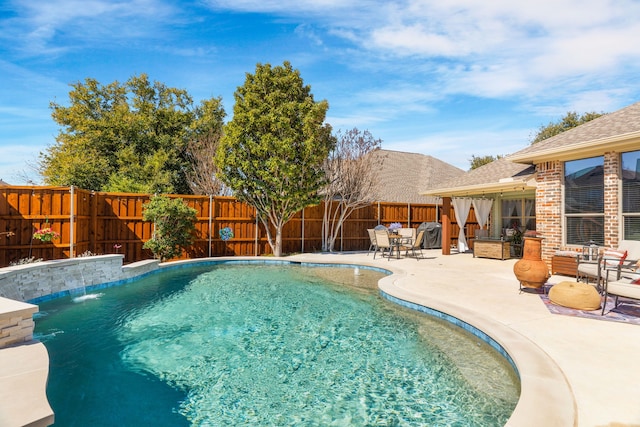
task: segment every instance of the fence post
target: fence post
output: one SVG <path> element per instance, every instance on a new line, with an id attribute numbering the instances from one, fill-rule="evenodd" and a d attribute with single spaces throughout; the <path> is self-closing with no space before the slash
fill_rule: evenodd
<path id="1" fill-rule="evenodd" d="M 212 255 L 212 212 L 213 196 L 209 194 L 209 209 L 208 216 L 209 214 L 208 225 L 208 231 L 209 235 L 208 242 L 208 256 L 211 257 Z"/>
<path id="2" fill-rule="evenodd" d="M 98 224 L 97 216 L 98 208 L 98 195 L 95 191 L 91 191 L 90 198 L 90 220 L 91 228 L 89 232 L 89 241 L 90 251 L 94 253 L 98 253 L 96 246 L 97 246 L 96 239 L 97 230 Z"/>
<path id="3" fill-rule="evenodd" d="M 255 233 L 254 242 L 255 240 L 254 247 L 254 256 L 258 257 L 258 232 L 259 234 L 258 222 L 257 209 L 256 209 L 255 228 Z"/>
<path id="4" fill-rule="evenodd" d="M 302 230 L 301 243 L 301 253 L 304 253 L 305 233 L 305 208 L 303 208 L 302 211 L 302 227 L 301 232 Z"/>
<path id="5" fill-rule="evenodd" d="M 406 205 L 408 205 L 408 223 L 408 228 L 411 228 L 411 204 L 410 202 Z"/>
<path id="6" fill-rule="evenodd" d="M 75 236 L 74 229 L 74 206 L 75 208 L 74 198 L 75 194 L 73 185 L 71 185 L 70 190 L 70 227 L 69 240 L 70 238 L 69 247 L 69 257 L 74 259 L 74 240 Z"/>

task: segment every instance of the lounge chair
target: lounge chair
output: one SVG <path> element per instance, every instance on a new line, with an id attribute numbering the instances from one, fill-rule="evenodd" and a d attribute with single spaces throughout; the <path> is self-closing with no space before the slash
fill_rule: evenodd
<path id="1" fill-rule="evenodd" d="M 382 257 L 388 250 L 388 258 L 390 259 L 393 249 L 393 247 L 390 241 L 388 233 L 386 230 L 375 230 L 376 251 L 374 253 L 374 259 L 378 251 L 382 251 Z"/>
<path id="2" fill-rule="evenodd" d="M 618 246 L 617 251 L 626 253 L 626 257 L 618 266 L 618 278 L 624 272 L 634 272 L 637 268 L 640 261 L 640 241 L 632 240 L 621 240 Z"/>
<path id="3" fill-rule="evenodd" d="M 618 248 L 609 248 L 599 255 L 596 261 L 590 261 L 586 260 L 581 256 L 578 257 L 577 271 L 577 278 L 579 282 L 583 278 L 587 284 L 590 278 L 595 279 L 596 286 L 600 292 L 605 281 L 605 274 L 611 274 L 615 273 L 613 281 L 621 278 L 622 273 L 635 271 L 637 265 L 640 259 L 640 241 L 623 240 L 619 243 Z"/>
<path id="4" fill-rule="evenodd" d="M 601 285 L 603 281 L 602 270 L 602 254 L 598 255 L 597 260 L 588 260 L 580 253 L 577 258 L 576 277 L 578 282 L 583 281 L 588 284 L 592 278 L 599 291 L 601 289 Z"/>
<path id="5" fill-rule="evenodd" d="M 609 280 L 609 273 L 613 272 L 611 270 L 607 270 L 604 287 L 603 296 L 602 310 L 601 314 L 604 315 L 606 306 L 607 296 L 611 295 L 615 297 L 614 302 L 614 307 L 617 307 L 619 303 L 619 297 L 635 299 L 640 300 L 640 271 L 636 272 L 623 272 L 620 277 L 615 280 Z"/>

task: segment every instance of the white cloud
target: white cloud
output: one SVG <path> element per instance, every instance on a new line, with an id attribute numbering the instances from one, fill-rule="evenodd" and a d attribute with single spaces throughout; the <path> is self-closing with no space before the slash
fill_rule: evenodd
<path id="1" fill-rule="evenodd" d="M 153 35 L 153 31 L 146 31 L 168 19 L 176 19 L 179 11 L 159 0 L 49 0 L 45 2 L 26 2 L 17 0 L 13 2 L 13 8 L 16 12 L 16 17 L 1 22 L 1 39 L 9 40 L 26 55 L 55 55 L 80 45 L 92 43 L 131 39 L 137 37 Z"/>
<path id="2" fill-rule="evenodd" d="M 326 118 L 326 122 L 330 124 L 336 132 L 339 129 L 351 129 L 355 127 L 361 129 L 368 129 L 375 125 L 384 123 L 387 119 L 377 114 L 365 114 L 366 112 L 361 113 L 363 114 L 339 116 L 328 115 Z"/>
<path id="3" fill-rule="evenodd" d="M 570 97 L 575 93 L 587 90 L 606 74 L 608 81 L 614 81 L 621 68 L 632 66 L 640 69 L 640 52 L 637 48 L 637 41 L 640 37 L 640 2 L 629 0 L 551 0 L 530 1 L 496 0 L 488 2 L 461 0 L 342 1 L 337 0 L 311 1 L 218 0 L 209 2 L 214 7 L 234 10 L 275 13 L 293 17 L 305 23 L 314 22 L 313 39 L 330 50 L 323 38 L 327 36 L 339 37 L 358 49 L 356 56 L 369 55 L 369 64 L 374 64 L 390 72 L 396 66 L 400 72 L 409 67 L 440 67 L 436 84 L 447 93 L 494 98 L 509 97 L 540 97 L 553 93 L 553 97 Z M 344 58 L 354 58 L 347 53 Z"/>
<path id="4" fill-rule="evenodd" d="M 368 4 L 374 4 L 379 2 L 371 1 L 329 0 L 302 0 L 298 1 L 292 0 L 208 0 L 204 2 L 213 8 L 249 12 L 274 13 L 288 15 L 303 13 L 331 14 L 336 10 L 350 10 L 357 9 Z"/>
<path id="5" fill-rule="evenodd" d="M 402 26 L 387 27 L 373 30 L 371 39 L 373 46 L 388 50 L 391 50 L 400 55 L 404 52 L 408 54 L 435 55 L 436 56 L 461 56 L 469 53 L 464 43 L 460 43 L 446 34 L 439 34 L 428 31 L 422 25 L 416 24 L 408 26 L 400 25 Z"/>
<path id="6" fill-rule="evenodd" d="M 315 45 L 319 46 L 323 46 L 323 41 L 321 36 L 319 36 L 312 26 L 307 24 L 300 24 L 295 29 L 295 34 L 308 39 L 312 41 Z"/>

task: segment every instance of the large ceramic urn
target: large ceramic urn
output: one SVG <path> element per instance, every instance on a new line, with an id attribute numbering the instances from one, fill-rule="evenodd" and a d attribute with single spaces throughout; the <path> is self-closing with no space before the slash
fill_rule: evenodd
<path id="1" fill-rule="evenodd" d="M 542 242 L 543 238 L 539 237 L 524 237 L 523 257 L 514 264 L 514 273 L 523 288 L 541 288 L 550 276 L 548 268 L 545 262 L 541 259 L 542 247 Z"/>

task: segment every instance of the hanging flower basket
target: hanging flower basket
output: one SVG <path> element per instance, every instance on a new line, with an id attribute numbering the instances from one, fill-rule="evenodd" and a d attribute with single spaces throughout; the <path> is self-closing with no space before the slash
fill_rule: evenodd
<path id="1" fill-rule="evenodd" d="M 47 243 L 51 242 L 56 239 L 60 238 L 60 234 L 49 227 L 47 222 L 45 224 L 46 226 L 38 230 L 33 234 L 32 238 Z"/>

